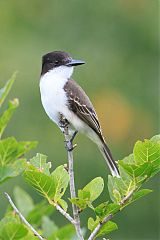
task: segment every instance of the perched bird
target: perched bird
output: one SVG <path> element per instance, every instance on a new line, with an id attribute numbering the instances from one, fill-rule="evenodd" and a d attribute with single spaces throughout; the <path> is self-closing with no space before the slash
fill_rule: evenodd
<path id="1" fill-rule="evenodd" d="M 71 78 L 74 68 L 74 66 L 85 64 L 85 62 L 80 60 L 76 60 L 72 59 L 68 53 L 61 51 L 55 51 L 45 54 L 42 58 L 42 68 L 40 80 L 40 88 L 41 98 L 42 104 L 47 114 L 51 120 L 57 124 L 62 131 L 64 130 L 63 125 L 65 121 L 68 125 L 69 132 L 73 133 L 73 129 L 80 132 L 84 133 L 88 137 L 94 142 L 95 142 L 103 155 L 106 161 L 113 176 L 120 177 L 118 168 L 104 139 L 98 118 L 93 106 L 90 100 L 82 88 L 73 80 Z"/>

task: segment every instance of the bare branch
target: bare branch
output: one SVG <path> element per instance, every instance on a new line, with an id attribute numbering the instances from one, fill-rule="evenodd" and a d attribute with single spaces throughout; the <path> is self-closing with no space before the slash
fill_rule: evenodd
<path id="1" fill-rule="evenodd" d="M 58 204 L 54 203 L 52 203 L 59 212 L 66 218 L 74 225 L 76 224 L 75 220 L 66 212 L 62 209 L 64 208 L 61 208 Z"/>
<path id="2" fill-rule="evenodd" d="M 131 191 L 130 191 L 127 196 L 126 196 L 122 199 L 120 203 L 122 206 L 127 202 L 128 202 L 130 198 L 133 194 L 135 190 L 135 189 Z"/>
<path id="3" fill-rule="evenodd" d="M 103 221 L 99 223 L 95 229 L 93 231 L 89 237 L 88 240 L 93 240 L 96 236 L 99 231 L 105 223 L 107 223 L 111 218 L 112 220 L 113 215 L 109 214 L 111 215 L 109 215 L 106 217 L 105 217 Z"/>
<path id="4" fill-rule="evenodd" d="M 64 129 L 64 133 L 66 144 L 69 143 L 70 143 L 71 150 L 67 149 L 68 153 L 68 169 L 70 180 L 70 190 L 71 198 L 76 198 L 75 185 L 74 178 L 73 161 L 73 155 L 72 151 L 74 147 L 72 144 L 72 140 L 71 142 L 69 136 L 68 131 L 68 127 L 65 127 Z M 81 230 L 80 225 L 80 220 L 77 206 L 74 204 L 72 204 L 73 213 L 75 224 L 74 224 L 77 234 L 77 235 L 80 240 L 84 240 Z"/>
<path id="5" fill-rule="evenodd" d="M 13 202 L 11 198 L 8 194 L 9 193 L 4 192 L 6 193 L 4 193 L 7 199 L 13 208 L 16 213 L 17 213 L 24 224 L 27 225 L 28 228 L 33 232 L 35 236 L 41 240 L 44 240 L 44 238 L 39 235 L 39 234 L 27 221 L 17 208 Z"/>

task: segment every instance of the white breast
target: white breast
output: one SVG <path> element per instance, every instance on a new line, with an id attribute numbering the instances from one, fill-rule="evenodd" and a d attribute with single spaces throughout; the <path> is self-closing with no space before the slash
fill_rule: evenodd
<path id="1" fill-rule="evenodd" d="M 42 76 L 40 80 L 40 88 L 41 98 L 42 104 L 47 114 L 51 120 L 58 124 L 59 120 L 59 113 L 63 113 L 64 109 L 65 108 L 66 108 L 67 101 L 65 93 L 63 88 L 66 83 L 68 79 L 72 75 L 73 69 L 73 67 L 60 66 L 52 70 L 51 70 Z"/>

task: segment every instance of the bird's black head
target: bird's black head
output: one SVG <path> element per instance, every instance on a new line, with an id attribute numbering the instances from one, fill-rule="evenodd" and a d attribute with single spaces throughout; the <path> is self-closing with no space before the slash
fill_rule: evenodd
<path id="1" fill-rule="evenodd" d="M 80 60 L 76 60 L 72 59 L 68 53 L 61 51 L 56 51 L 45 54 L 42 58 L 42 69 L 41 76 L 50 70 L 60 66 L 66 66 L 68 67 L 80 65 L 85 63 L 85 62 Z"/>

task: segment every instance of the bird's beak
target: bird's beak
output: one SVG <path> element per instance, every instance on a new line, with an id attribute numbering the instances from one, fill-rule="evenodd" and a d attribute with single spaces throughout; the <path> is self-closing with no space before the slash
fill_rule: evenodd
<path id="1" fill-rule="evenodd" d="M 81 60 L 77 60 L 71 59 L 67 64 L 66 62 L 66 66 L 75 66 L 85 64 L 85 62 Z"/>

